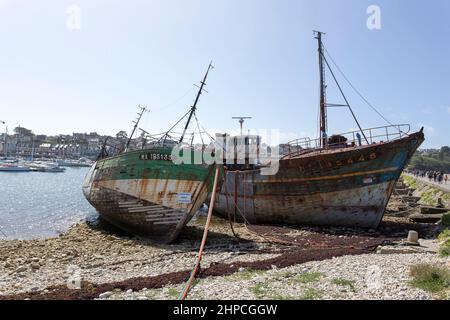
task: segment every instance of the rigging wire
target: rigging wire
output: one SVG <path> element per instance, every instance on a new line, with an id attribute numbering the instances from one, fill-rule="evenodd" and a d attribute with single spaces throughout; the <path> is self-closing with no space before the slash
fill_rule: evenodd
<path id="1" fill-rule="evenodd" d="M 216 140 L 216 139 L 209 134 L 208 130 L 206 130 L 197 118 L 196 116 L 197 123 L 201 128 L 203 130 L 203 134 L 204 132 L 215 144 Z"/>
<path id="2" fill-rule="evenodd" d="M 194 90 L 194 86 L 193 86 L 188 90 L 181 96 L 175 100 L 161 107 L 158 107 L 153 109 L 154 111 L 165 110 L 173 106 L 177 103 L 183 99 Z M 145 115 L 144 116 L 144 120 L 145 126 L 143 127 L 148 127 L 148 125 L 150 118 Z M 161 134 L 165 134 L 167 132 L 165 132 Z M 154 135 L 158 135 L 160 134 L 156 134 Z"/>
<path id="3" fill-rule="evenodd" d="M 194 86 L 193 86 L 181 96 L 172 102 L 165 105 L 161 107 L 154 109 L 155 110 L 163 110 L 173 106 L 174 105 L 183 99 L 194 90 Z"/>
<path id="4" fill-rule="evenodd" d="M 203 148 L 205 144 L 204 143 L 202 132 L 201 132 L 199 123 L 195 110 L 194 113 L 194 117 L 196 121 L 197 127 L 197 129 L 199 133 L 201 140 Z"/>
<path id="5" fill-rule="evenodd" d="M 157 142 L 158 144 L 163 138 L 167 138 L 167 137 L 172 130 L 188 115 L 191 111 L 192 110 L 189 110 L 167 131 L 165 133 Z"/>
<path id="6" fill-rule="evenodd" d="M 331 61 L 338 71 L 350 86 L 361 99 L 387 123 L 392 126 L 395 126 L 376 109 L 361 93 L 351 82 L 334 60 L 329 52 L 324 45 L 325 52 L 330 59 Z M 401 132 L 403 131 L 399 129 L 400 133 Z"/>
<path id="7" fill-rule="evenodd" d="M 345 101 L 346 105 L 349 109 L 362 135 L 368 144 L 369 144 L 369 142 L 362 128 L 347 99 L 338 81 L 325 56 L 324 56 L 322 52 L 321 55 L 327 66 L 339 90 L 342 96 Z"/>

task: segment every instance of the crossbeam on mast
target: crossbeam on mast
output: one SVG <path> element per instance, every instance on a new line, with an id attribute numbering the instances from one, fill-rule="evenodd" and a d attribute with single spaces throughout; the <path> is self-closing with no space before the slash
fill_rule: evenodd
<path id="1" fill-rule="evenodd" d="M 206 86 L 206 81 L 210 70 L 214 68 L 212 64 L 212 62 L 211 61 L 202 81 L 200 82 L 201 86 L 200 84 L 199 90 L 196 96 L 194 103 L 191 108 L 188 119 L 179 142 L 179 143 L 183 143 L 184 137 L 191 121 L 192 117 L 194 114 L 197 108 L 197 104 L 201 95 L 203 91 L 207 92 L 204 89 L 205 84 Z"/>
<path id="2" fill-rule="evenodd" d="M 136 130 L 143 115 L 146 110 L 147 112 L 147 108 L 148 107 L 139 105 L 138 107 L 142 110 L 138 113 L 138 116 L 136 120 L 137 121 L 133 121 L 134 125 L 131 133 L 126 145 L 125 150 L 126 151 L 127 151 L 131 142 L 133 136 Z"/>

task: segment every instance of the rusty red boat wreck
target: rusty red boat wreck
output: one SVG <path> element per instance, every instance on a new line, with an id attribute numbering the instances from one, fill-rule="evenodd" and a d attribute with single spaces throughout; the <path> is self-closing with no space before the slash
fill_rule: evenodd
<path id="1" fill-rule="evenodd" d="M 411 157 L 424 140 L 423 130 L 411 134 L 409 125 L 391 125 L 363 130 L 360 126 L 325 57 L 322 41 L 322 33 L 316 32 L 319 45 L 320 82 L 321 86 L 320 109 L 320 136 L 317 140 L 299 139 L 282 146 L 284 155 L 278 160 L 278 169 L 274 175 L 265 173 L 268 163 L 261 163 L 259 154 L 253 155 L 246 152 L 251 149 L 260 151 L 260 138 L 256 136 L 223 136 L 221 143 L 227 153 L 242 142 L 246 151 L 242 161 L 238 161 L 238 156 L 225 163 L 227 169 L 222 187 L 217 197 L 214 209 L 216 213 L 224 217 L 248 222 L 254 224 L 282 224 L 349 226 L 376 228 L 381 221 L 394 186 Z M 341 106 L 349 108 L 360 130 L 327 137 L 326 107 L 337 106 L 326 103 L 325 66 L 328 67 L 341 92 L 346 104 Z"/>
<path id="2" fill-rule="evenodd" d="M 395 184 L 408 160 L 424 139 L 422 131 L 391 141 L 359 146 L 355 146 L 351 143 L 335 149 L 326 148 L 308 149 L 291 153 L 280 159 L 278 172 L 274 175 L 263 175 L 258 165 L 243 168 L 245 165 L 228 165 L 224 182 L 215 204 L 215 211 L 224 218 L 234 217 L 238 220 L 245 220 L 253 224 L 273 223 L 278 224 L 320 225 L 377 227 L 382 218 Z"/>

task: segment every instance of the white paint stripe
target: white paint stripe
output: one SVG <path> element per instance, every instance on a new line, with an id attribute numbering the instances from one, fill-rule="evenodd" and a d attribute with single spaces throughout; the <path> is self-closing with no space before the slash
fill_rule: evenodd
<path id="1" fill-rule="evenodd" d="M 133 201 L 119 201 L 118 204 L 121 205 L 128 205 L 137 204 L 140 202 L 136 200 L 131 200 Z"/>
<path id="2" fill-rule="evenodd" d="M 142 202 L 141 204 L 127 205 L 119 205 L 120 208 L 139 208 L 143 206 Z"/>
<path id="3" fill-rule="evenodd" d="M 183 217 L 184 216 L 179 216 L 177 217 L 173 217 L 161 218 L 163 217 L 155 218 L 150 218 L 152 217 L 146 218 L 146 221 L 152 222 L 165 221 L 180 221 Z"/>
<path id="4" fill-rule="evenodd" d="M 174 224 L 178 224 L 180 220 L 175 221 L 161 222 L 155 222 L 154 225 L 163 225 Z"/>
<path id="5" fill-rule="evenodd" d="M 173 211 L 177 209 L 169 209 L 162 206 L 145 206 L 147 207 L 142 206 L 144 207 L 134 208 L 129 208 L 128 212 L 149 212 L 156 211 L 167 210 L 171 210 Z"/>
<path id="6" fill-rule="evenodd" d="M 146 220 L 151 219 L 168 218 L 179 218 L 184 216 L 184 214 L 182 213 L 178 213 L 174 214 L 155 214 L 146 216 Z"/>
<path id="7" fill-rule="evenodd" d="M 178 223 L 183 219 L 172 219 L 170 220 L 147 220 L 147 223 L 160 224 L 168 223 L 169 224 L 174 224 Z"/>

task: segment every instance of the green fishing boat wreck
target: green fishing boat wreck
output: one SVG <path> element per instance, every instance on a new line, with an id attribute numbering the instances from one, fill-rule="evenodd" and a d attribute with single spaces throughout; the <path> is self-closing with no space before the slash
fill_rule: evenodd
<path id="1" fill-rule="evenodd" d="M 129 142 L 124 151 L 109 157 L 104 151 L 96 163 L 90 169 L 83 184 L 83 192 L 86 198 L 105 220 L 130 233 L 164 243 L 170 243 L 176 240 L 181 231 L 203 204 L 212 190 L 215 166 L 213 161 L 207 163 L 203 160 L 207 152 L 205 146 L 183 143 L 191 120 L 198 120 L 195 111 L 209 72 L 213 65 L 210 64 L 201 84 L 194 103 L 188 112 L 168 131 L 159 137 L 151 136 L 152 141 L 139 150 L 129 150 Z M 176 139 L 172 134 L 172 129 L 187 117 L 187 121 L 181 137 Z M 132 137 L 143 112 L 141 113 L 130 137 Z"/>

